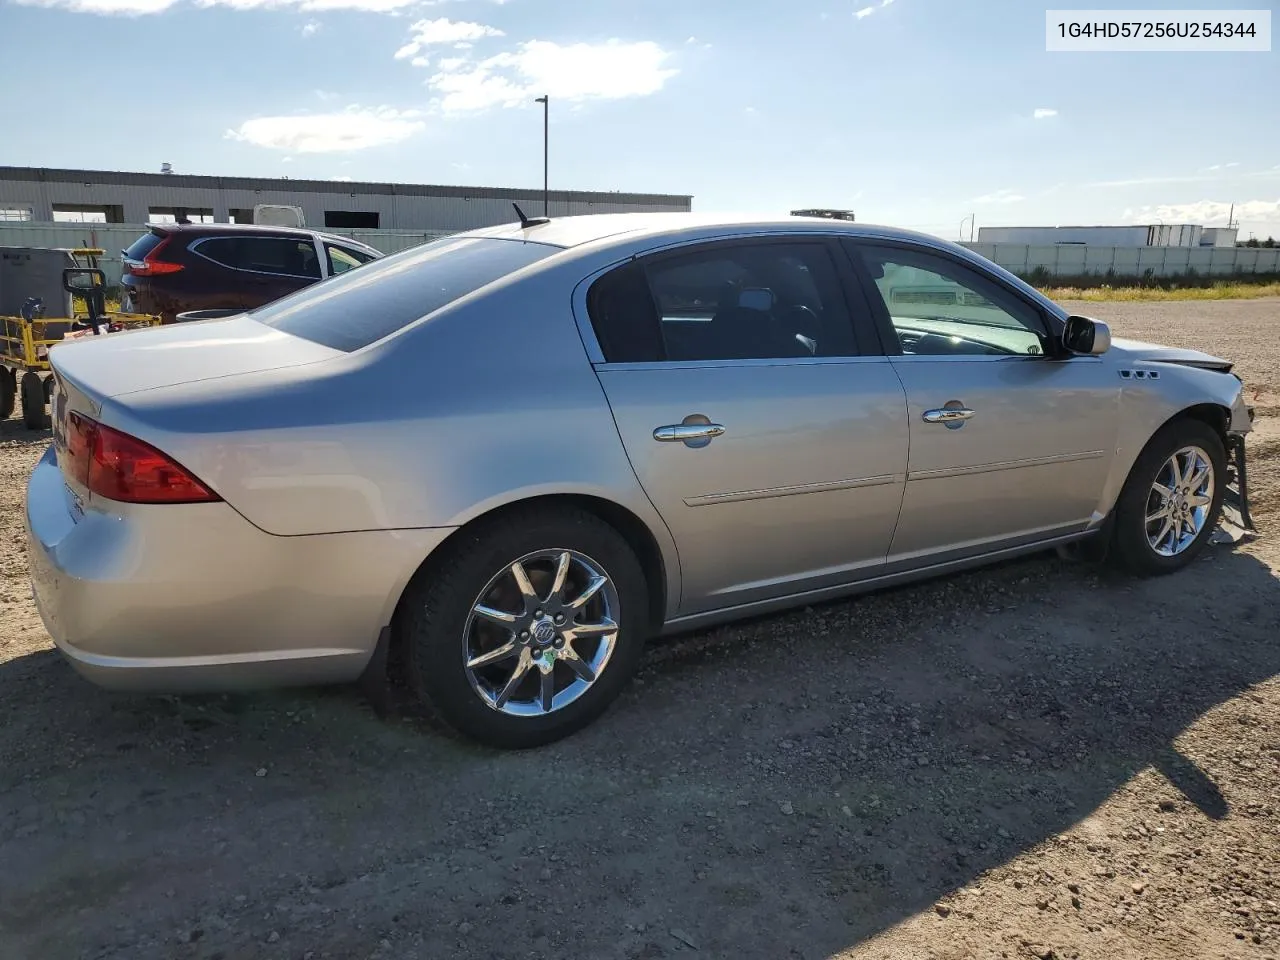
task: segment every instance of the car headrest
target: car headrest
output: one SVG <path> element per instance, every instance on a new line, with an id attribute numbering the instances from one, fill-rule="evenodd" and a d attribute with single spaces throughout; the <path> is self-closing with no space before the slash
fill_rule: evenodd
<path id="1" fill-rule="evenodd" d="M 738 298 L 738 307 L 750 310 L 765 312 L 772 310 L 774 303 L 774 294 L 767 288 L 745 288 L 740 291 Z"/>

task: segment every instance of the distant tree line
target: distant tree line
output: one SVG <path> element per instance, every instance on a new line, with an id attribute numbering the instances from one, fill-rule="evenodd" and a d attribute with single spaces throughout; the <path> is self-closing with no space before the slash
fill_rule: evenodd
<path id="1" fill-rule="evenodd" d="M 1273 248 L 1280 246 L 1280 242 L 1269 236 L 1267 239 L 1260 241 L 1256 238 L 1251 238 L 1246 241 L 1237 243 L 1237 246 L 1252 248 Z"/>

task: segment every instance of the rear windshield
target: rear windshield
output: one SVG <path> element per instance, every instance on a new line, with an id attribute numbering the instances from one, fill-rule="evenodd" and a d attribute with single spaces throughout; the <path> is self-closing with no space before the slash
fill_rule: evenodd
<path id="1" fill-rule="evenodd" d="M 247 315 L 269 326 L 332 348 L 350 352 L 374 342 L 472 292 L 519 269 L 559 252 L 561 248 L 544 244 L 500 239 L 459 237 L 442 239 L 378 260 L 306 288 L 251 312 Z"/>
<path id="2" fill-rule="evenodd" d="M 166 235 L 153 232 L 148 232 L 140 237 L 122 253 L 125 257 L 133 260 L 140 261 L 166 238 Z"/>

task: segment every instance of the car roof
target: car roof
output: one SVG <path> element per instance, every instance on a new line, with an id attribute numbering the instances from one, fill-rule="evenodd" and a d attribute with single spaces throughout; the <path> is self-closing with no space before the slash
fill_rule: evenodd
<path id="1" fill-rule="evenodd" d="M 179 224 L 160 223 L 147 225 L 150 231 L 174 234 L 226 235 L 249 234 L 260 234 L 307 239 L 317 236 L 325 240 L 348 245 L 382 254 L 369 244 L 351 238 L 303 227 L 274 226 L 259 224 L 228 224 L 224 223 L 202 224 Z"/>
<path id="2" fill-rule="evenodd" d="M 462 236 L 522 240 L 570 248 L 612 240 L 630 240 L 704 233 L 709 236 L 739 234 L 813 232 L 888 239 L 895 238 L 941 244 L 948 243 L 931 235 L 887 226 L 857 223 L 823 217 L 794 216 L 766 218 L 751 215 L 711 214 L 664 212 L 584 215 L 558 218 L 524 227 L 517 222 L 470 231 Z"/>

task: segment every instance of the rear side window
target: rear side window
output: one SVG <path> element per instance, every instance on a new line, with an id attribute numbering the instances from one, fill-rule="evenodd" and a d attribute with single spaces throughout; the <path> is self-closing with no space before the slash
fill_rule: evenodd
<path id="1" fill-rule="evenodd" d="M 153 250 L 166 239 L 167 235 L 153 232 L 149 232 L 136 239 L 123 253 L 126 258 L 137 261 L 141 261 Z"/>
<path id="2" fill-rule="evenodd" d="M 262 273 L 317 279 L 321 278 L 321 270 L 314 243 L 307 239 L 251 236 L 233 236 L 229 237 L 212 237 L 197 242 L 193 247 L 199 254 L 226 267 Z"/>
<path id="3" fill-rule="evenodd" d="M 385 337 L 408 324 L 522 268 L 559 252 L 561 248 L 544 244 L 486 238 L 447 238 L 376 260 L 295 293 L 250 312 L 249 316 L 269 326 L 338 350 L 353 351 Z"/>
<path id="4" fill-rule="evenodd" d="M 826 242 L 781 240 L 767 243 L 715 242 L 676 254 L 661 254 L 620 268 L 596 281 L 588 296 L 588 311 L 607 362 L 710 362 L 755 359 L 793 359 L 858 356 L 852 319 L 837 270 Z"/>

